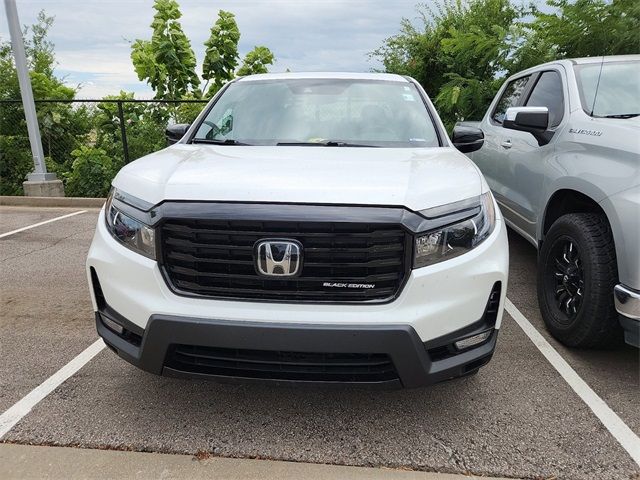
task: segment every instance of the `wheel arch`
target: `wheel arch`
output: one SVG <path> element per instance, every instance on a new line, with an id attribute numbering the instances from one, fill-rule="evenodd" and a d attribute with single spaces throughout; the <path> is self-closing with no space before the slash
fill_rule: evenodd
<path id="1" fill-rule="evenodd" d="M 566 214 L 573 213 L 596 213 L 603 214 L 609 223 L 610 222 L 606 213 L 598 201 L 583 192 L 570 188 L 562 188 L 555 191 L 549 198 L 545 207 L 543 218 L 539 225 L 538 240 L 538 247 L 540 248 L 545 237 L 551 226 L 557 219 Z"/>

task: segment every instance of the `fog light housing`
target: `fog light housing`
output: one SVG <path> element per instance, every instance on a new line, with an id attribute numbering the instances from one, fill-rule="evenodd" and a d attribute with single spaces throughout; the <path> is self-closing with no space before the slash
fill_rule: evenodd
<path id="1" fill-rule="evenodd" d="M 488 340 L 493 330 L 488 330 L 477 334 L 454 342 L 456 349 L 460 351 L 463 350 L 480 345 Z"/>
<path id="2" fill-rule="evenodd" d="M 104 315 L 100 315 L 100 317 L 104 325 L 111 330 L 120 335 L 122 335 L 124 331 L 124 330 L 123 326 L 108 317 Z"/>

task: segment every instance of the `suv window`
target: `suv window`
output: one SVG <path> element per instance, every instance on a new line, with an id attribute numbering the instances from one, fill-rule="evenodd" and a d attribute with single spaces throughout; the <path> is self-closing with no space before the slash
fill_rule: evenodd
<path id="1" fill-rule="evenodd" d="M 564 102 L 562 88 L 562 81 L 560 75 L 555 71 L 546 71 L 541 74 L 526 104 L 528 106 L 547 107 L 549 111 L 549 125 L 552 127 L 558 126 L 561 122 L 564 111 Z"/>
<path id="2" fill-rule="evenodd" d="M 503 93 L 496 106 L 492 115 L 492 120 L 502 125 L 505 113 L 508 108 L 516 106 L 518 101 L 524 90 L 529 80 L 530 76 L 526 76 L 514 80 L 509 83 Z"/>

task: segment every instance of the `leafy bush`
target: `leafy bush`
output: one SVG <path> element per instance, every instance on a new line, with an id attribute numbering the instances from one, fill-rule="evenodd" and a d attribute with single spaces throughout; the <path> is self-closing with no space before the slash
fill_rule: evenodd
<path id="1" fill-rule="evenodd" d="M 31 157 L 29 141 L 26 136 L 9 136 L 0 134 L 0 195 L 23 195 L 22 183 L 26 178 L 27 174 L 33 170 L 33 162 Z"/>
<path id="2" fill-rule="evenodd" d="M 113 178 L 122 165 L 118 162 L 114 162 L 111 158 L 104 150 L 92 147 L 83 146 L 71 152 L 74 159 L 71 170 L 66 179 L 66 193 L 68 196 L 87 197 L 104 197 L 108 194 Z"/>
<path id="3" fill-rule="evenodd" d="M 400 33 L 387 39 L 371 56 L 380 60 L 387 72 L 413 76 L 418 80 L 433 99 L 446 126 L 450 128 L 458 121 L 480 119 L 506 77 L 519 71 L 554 59 L 586 56 L 615 55 L 640 52 L 640 2 L 633 0 L 546 0 L 549 7 L 543 12 L 534 5 L 522 6 L 513 0 L 436 0 L 434 4 L 420 4 L 421 25 L 416 25 L 406 19 L 402 20 Z"/>
<path id="4" fill-rule="evenodd" d="M 166 147 L 165 129 L 169 121 L 171 111 L 176 107 L 155 103 L 142 103 L 124 102 L 123 107 L 123 115 L 130 161 Z M 98 104 L 94 120 L 94 127 L 96 131 L 95 146 L 103 150 L 112 158 L 124 165 L 124 148 L 122 140 L 120 120 L 117 103 L 111 102 L 103 102 Z M 118 96 L 107 96 L 103 100 L 133 100 L 135 94 L 121 91 Z"/>
<path id="5" fill-rule="evenodd" d="M 37 103 L 37 113 L 44 154 L 51 171 L 64 173 L 70 171 L 72 158 L 71 152 L 81 144 L 86 143 L 91 127 L 91 114 L 85 106 L 78 107 L 66 102 Z M 21 102 L 0 103 L 0 195 L 22 195 L 22 184 L 27 174 L 33 170 L 33 165 L 24 111 Z M 25 29 L 25 48 L 30 70 L 30 79 L 35 99 L 53 99 L 70 100 L 74 98 L 76 91 L 66 85 L 54 75 L 55 58 L 52 45 L 46 37 L 54 19 L 41 12 L 35 25 Z M 21 98 L 19 85 L 10 44 L 6 41 L 0 41 L 0 100 L 17 100 Z"/>
<path id="6" fill-rule="evenodd" d="M 174 118 L 177 123 L 186 123 L 190 124 L 193 123 L 197 116 L 198 116 L 205 106 L 205 102 L 186 102 L 178 104 L 174 114 Z M 191 94 L 184 97 L 185 100 L 201 100 L 195 95 Z"/>
<path id="7" fill-rule="evenodd" d="M 410 75 L 417 79 L 435 102 L 441 117 L 447 128 L 451 128 L 457 120 L 480 118 L 501 84 L 501 79 L 509 71 L 510 59 L 517 46 L 514 42 L 514 35 L 522 18 L 530 12 L 526 9 L 516 6 L 509 0 L 439 0 L 432 6 L 421 5 L 423 26 L 417 27 L 407 20 L 403 21 L 400 33 L 388 39 L 372 55 L 380 59 L 388 72 Z"/>

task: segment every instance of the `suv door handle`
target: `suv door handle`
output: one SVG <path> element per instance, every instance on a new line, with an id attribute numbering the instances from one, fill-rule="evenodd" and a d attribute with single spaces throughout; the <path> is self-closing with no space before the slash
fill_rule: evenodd
<path id="1" fill-rule="evenodd" d="M 509 139 L 502 141 L 501 145 L 503 148 L 508 149 L 512 147 L 512 143 L 510 139 Z"/>

